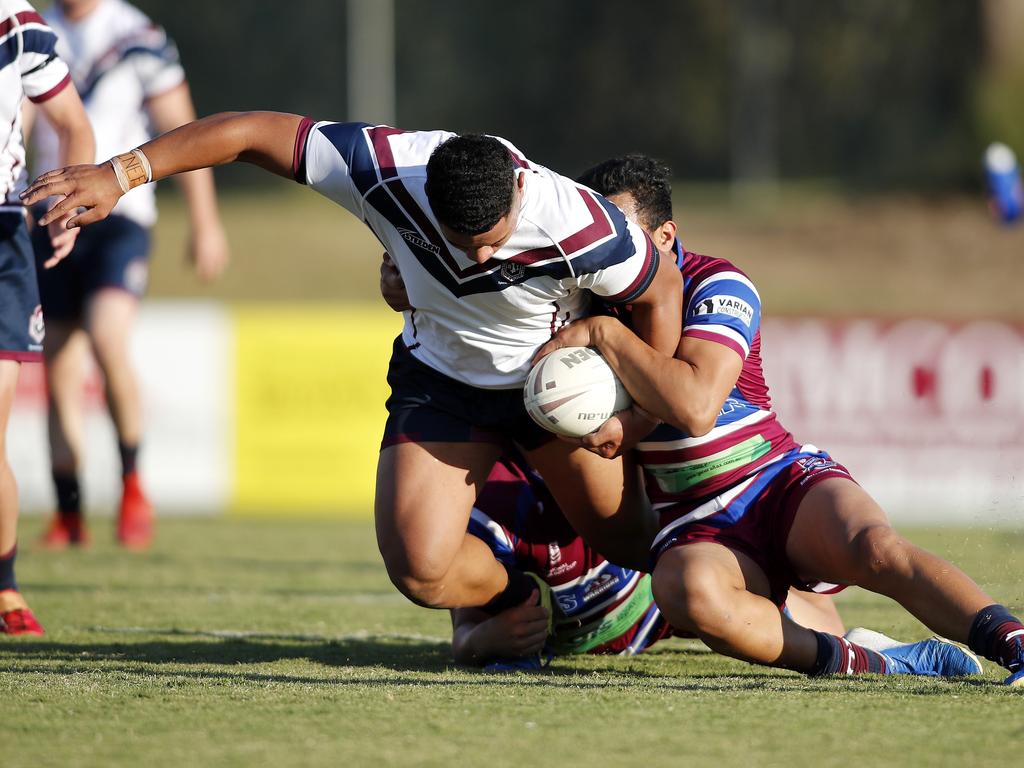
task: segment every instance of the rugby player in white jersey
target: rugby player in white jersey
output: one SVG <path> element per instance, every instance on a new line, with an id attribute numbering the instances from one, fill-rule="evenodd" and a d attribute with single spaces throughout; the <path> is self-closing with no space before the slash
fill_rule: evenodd
<path id="1" fill-rule="evenodd" d="M 55 52 L 56 37 L 35 10 L 24 0 L 0 0 L 0 634 L 43 634 L 43 630 L 17 588 L 14 569 L 18 507 L 17 486 L 6 456 L 6 433 L 21 363 L 41 361 L 44 326 L 25 214 L 17 193 L 24 187 L 25 176 L 21 113 L 25 95 L 50 119 L 58 132 L 61 162 L 83 162 L 96 156 L 91 128 L 75 88 L 71 85 L 68 69 Z M 47 231 L 52 245 L 51 267 L 69 254 L 77 236 L 57 219 Z"/>
<path id="2" fill-rule="evenodd" d="M 574 344 L 599 348 L 638 403 L 625 420 L 615 418 L 580 443 L 600 454 L 609 456 L 636 444 L 648 491 L 664 526 L 652 545 L 654 594 L 658 606 L 674 628 L 695 633 L 713 650 L 742 660 L 819 675 L 873 672 L 947 676 L 980 673 L 978 660 L 954 644 L 936 639 L 878 649 L 833 634 L 803 628 L 777 610 L 792 587 L 805 589 L 826 584 L 857 585 L 897 601 L 934 632 L 959 642 L 1009 669 L 1011 686 L 1024 682 L 1024 625 L 954 566 L 908 542 L 892 528 L 884 512 L 852 478 L 849 471 L 816 446 L 798 444 L 773 414 L 760 364 L 760 297 L 750 280 L 731 263 L 685 250 L 676 237 L 667 172 L 647 158 L 633 156 L 603 163 L 581 179 L 644 221 L 658 247 L 675 258 L 684 280 L 684 328 L 674 357 L 652 349 L 613 316 L 593 316 L 564 329 L 543 351 Z"/>
<path id="3" fill-rule="evenodd" d="M 679 339 L 681 291 L 678 269 L 661 261 L 648 236 L 599 195 L 525 159 L 508 141 L 486 136 L 457 136 L 443 131 L 415 132 L 358 123 L 317 123 L 295 115 L 248 113 L 216 115 L 183 127 L 101 165 L 68 168 L 41 176 L 24 198 L 33 204 L 56 192 L 68 195 L 43 218 L 46 223 L 80 206 L 87 210 L 71 219 L 69 227 L 103 220 L 128 188 L 170 175 L 235 160 L 247 161 L 311 186 L 364 220 L 400 266 L 412 302 L 401 337 L 397 338 L 388 378 L 392 388 L 378 470 L 375 512 L 378 540 L 390 577 L 404 594 L 419 604 L 440 608 L 480 606 L 493 613 L 523 602 L 536 586 L 530 576 L 499 564 L 485 544 L 465 532 L 472 505 L 509 435 L 519 443 L 531 465 L 541 473 L 573 527 L 601 552 L 625 566 L 643 566 L 653 521 L 634 472 L 621 459 L 609 464 L 590 452 L 544 435 L 524 412 L 520 390 L 535 352 L 556 331 L 587 313 L 591 294 L 633 306 L 635 327 L 653 346 L 671 355 Z"/>
<path id="4" fill-rule="evenodd" d="M 49 385 L 49 433 L 52 471 L 58 510 L 42 541 L 51 549 L 84 542 L 88 537 L 83 523 L 79 476 L 83 438 L 81 387 L 90 346 L 105 380 L 108 405 L 115 429 L 122 470 L 122 493 L 117 517 L 116 540 L 127 548 L 146 548 L 152 537 L 152 509 L 139 478 L 137 461 L 143 430 L 139 383 L 128 352 L 139 301 L 146 288 L 151 229 L 157 217 L 153 185 L 137 188 L 120 200 L 111 215 L 101 224 L 83 233 L 74 254 L 54 270 L 41 269 L 51 250 L 43 236 L 34 237 L 41 298 L 48 325 L 44 349 Z M 97 158 L 105 158 L 125 146 L 133 146 L 150 138 L 150 126 L 162 133 L 196 118 L 188 87 L 173 41 L 143 13 L 122 0 L 59 0 L 42 16 L 58 35 L 57 53 L 67 62 L 97 136 Z M 190 254 L 200 278 L 209 279 L 219 274 L 228 260 L 227 241 L 219 218 L 212 171 L 204 169 L 180 178 L 191 221 Z M 45 119 L 37 121 L 33 139 L 37 166 L 43 170 L 60 166 L 54 130 Z"/>

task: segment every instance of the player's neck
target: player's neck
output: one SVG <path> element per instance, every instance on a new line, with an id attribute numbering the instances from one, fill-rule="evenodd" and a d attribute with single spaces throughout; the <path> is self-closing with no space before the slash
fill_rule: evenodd
<path id="1" fill-rule="evenodd" d="M 77 0 L 76 2 L 66 3 L 60 3 L 60 9 L 65 18 L 72 22 L 80 22 L 92 13 L 100 4 L 101 0 Z"/>

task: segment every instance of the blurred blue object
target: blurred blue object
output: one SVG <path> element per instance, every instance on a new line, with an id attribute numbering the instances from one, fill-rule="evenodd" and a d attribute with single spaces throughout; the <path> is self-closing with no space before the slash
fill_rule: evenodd
<path id="1" fill-rule="evenodd" d="M 995 214 L 1005 223 L 1012 223 L 1020 218 L 1024 204 L 1024 193 L 1021 182 L 1020 170 L 1014 151 L 1004 144 L 997 142 L 989 145 L 985 153 L 984 160 L 990 195 L 990 203 Z"/>

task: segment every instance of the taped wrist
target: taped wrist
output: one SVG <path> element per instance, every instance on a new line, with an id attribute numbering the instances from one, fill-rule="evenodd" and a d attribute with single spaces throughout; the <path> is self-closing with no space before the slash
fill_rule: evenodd
<path id="1" fill-rule="evenodd" d="M 110 159 L 109 162 L 114 172 L 123 194 L 136 187 L 152 181 L 152 168 L 146 155 L 139 149 L 135 149 L 129 152 L 118 155 Z"/>

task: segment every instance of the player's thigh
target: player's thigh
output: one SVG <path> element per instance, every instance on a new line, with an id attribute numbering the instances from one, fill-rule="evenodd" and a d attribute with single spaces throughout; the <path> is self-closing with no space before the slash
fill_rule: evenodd
<path id="1" fill-rule="evenodd" d="M 607 459 L 561 440 L 553 440 L 527 453 L 528 462 L 541 474 L 566 517 L 577 531 L 593 546 L 606 555 L 627 549 L 639 555 L 646 562 L 648 548 L 656 531 L 656 521 L 645 496 L 634 461 L 630 455 Z M 621 565 L 633 565 L 620 557 Z"/>
<path id="2" fill-rule="evenodd" d="M 103 288 L 92 294 L 86 302 L 85 311 L 85 327 L 101 366 L 111 357 L 119 357 L 127 354 L 128 344 L 137 314 L 139 300 L 133 293 L 117 288 Z"/>
<path id="3" fill-rule="evenodd" d="M 0 461 L 5 457 L 5 444 L 8 423 L 13 404 L 21 363 L 11 359 L 0 358 Z"/>
<path id="4" fill-rule="evenodd" d="M 819 580 L 836 583 L 856 583 L 858 574 L 863 570 L 861 543 L 865 533 L 870 530 L 892 530 L 885 513 L 863 488 L 851 480 L 844 478 L 828 478 L 816 484 L 802 499 L 796 512 L 786 542 L 787 557 L 800 578 L 807 581 Z"/>
<path id="5" fill-rule="evenodd" d="M 375 519 L 378 544 L 390 571 L 403 573 L 414 572 L 425 578 L 441 577 L 455 557 L 464 539 L 472 506 L 500 452 L 498 445 L 476 442 L 401 442 L 382 449 L 379 457 L 375 501 Z"/>

